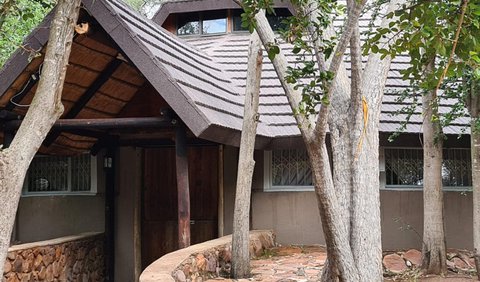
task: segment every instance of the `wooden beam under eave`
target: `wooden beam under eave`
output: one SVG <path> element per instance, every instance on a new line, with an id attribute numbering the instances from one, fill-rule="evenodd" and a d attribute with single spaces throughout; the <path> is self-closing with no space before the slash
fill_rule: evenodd
<path id="1" fill-rule="evenodd" d="M 178 204 L 178 240 L 180 249 L 190 246 L 191 237 L 190 226 L 190 198 L 188 170 L 188 161 L 186 139 L 186 130 L 183 126 L 179 126 L 176 130 L 175 146 L 176 156 L 176 176 L 177 182 Z"/>
<path id="2" fill-rule="evenodd" d="M 57 130 L 62 131 L 84 129 L 97 130 L 118 129 L 116 130 L 127 129 L 135 129 L 158 128 L 171 128 L 176 126 L 176 121 L 168 118 L 160 117 L 143 117 L 139 118 L 114 118 L 92 119 L 60 119 L 56 121 L 51 130 Z M 14 130 L 18 129 L 22 122 L 21 120 L 14 120 L 3 123 L 3 130 Z"/>
<path id="3" fill-rule="evenodd" d="M 75 118 L 93 97 L 97 92 L 109 79 L 122 63 L 123 61 L 117 58 L 114 58 L 105 69 L 85 92 L 68 112 L 64 114 L 63 119 L 71 119 Z M 43 144 L 48 147 L 59 137 L 60 133 L 54 131 L 49 134 L 45 139 Z"/>

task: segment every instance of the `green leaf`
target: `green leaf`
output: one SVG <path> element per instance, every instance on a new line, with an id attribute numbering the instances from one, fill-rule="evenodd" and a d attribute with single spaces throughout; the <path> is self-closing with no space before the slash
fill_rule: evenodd
<path id="1" fill-rule="evenodd" d="M 268 56 L 271 61 L 273 61 L 276 55 L 280 53 L 280 50 L 278 46 L 276 45 L 271 45 L 268 50 Z"/>

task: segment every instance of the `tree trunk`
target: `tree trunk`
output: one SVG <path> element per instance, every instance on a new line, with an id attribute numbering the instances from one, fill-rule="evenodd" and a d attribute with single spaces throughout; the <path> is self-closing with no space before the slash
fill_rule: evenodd
<path id="1" fill-rule="evenodd" d="M 255 163 L 253 159 L 256 131 L 259 118 L 258 113 L 259 97 L 261 74 L 262 62 L 263 58 L 261 46 L 261 42 L 256 31 L 251 36 L 249 51 L 244 114 L 243 124 L 240 147 L 235 201 L 234 218 L 232 242 L 232 276 L 237 279 L 250 277 L 249 231 L 249 223 L 250 201 L 252 180 Z"/>
<path id="2" fill-rule="evenodd" d="M 424 117 L 423 124 L 423 152 L 424 160 L 423 183 L 424 207 L 424 225 L 423 238 L 422 259 L 422 269 L 428 274 L 442 274 L 446 273 L 446 251 L 444 227 L 443 204 L 442 177 L 442 162 L 443 158 L 442 145 L 442 132 L 438 117 L 438 101 L 436 91 L 430 91 L 423 94 L 422 101 L 423 113 Z M 433 59 L 427 67 L 427 71 L 433 71 L 434 60 Z"/>
<path id="3" fill-rule="evenodd" d="M 343 281 L 382 281 L 380 223 L 378 163 L 378 125 L 381 101 L 391 58 L 381 60 L 379 55 L 370 56 L 367 68 L 362 74 L 368 78 L 366 84 L 359 81 L 361 69 L 357 69 L 356 81 L 351 82 L 357 90 L 361 86 L 361 90 L 356 95 L 356 102 L 352 101 L 354 94 L 340 92 L 349 89 L 347 76 L 340 76 L 343 70 L 342 61 L 344 49 L 350 40 L 349 35 L 359 26 L 354 17 L 359 10 L 359 6 L 353 6 L 349 14 L 349 19 L 344 27 L 344 33 L 340 40 L 329 68 L 336 76 L 331 85 L 331 93 L 326 93 L 331 105 L 322 105 L 314 130 L 310 130 L 312 123 L 311 117 L 295 115 L 309 154 L 315 184 L 315 188 L 328 254 L 328 266 L 321 280 L 326 281 L 338 280 Z M 256 14 L 256 28 L 265 47 L 275 43 L 273 33 L 262 15 Z M 295 112 L 301 100 L 298 92 L 286 83 L 284 79 L 280 79 L 292 108 Z M 279 78 L 284 78 L 287 62 L 281 49 L 272 62 Z M 334 166 L 335 171 L 332 173 L 325 144 L 326 125 L 327 119 L 331 131 Z M 362 130 L 365 130 L 368 148 L 363 148 L 359 159 L 354 161 L 352 146 L 356 147 Z M 354 126 L 350 127 L 349 122 L 359 116 L 363 118 L 362 97 L 361 93 L 365 93 L 369 104 L 369 123 L 364 123 L 363 119 L 358 120 Z M 400 1 L 393 1 L 390 6 L 391 10 L 395 9 Z M 358 108 L 350 114 L 349 109 L 355 102 Z M 355 176 L 350 168 L 357 169 Z M 320 69 L 326 66 L 319 62 Z M 351 127 L 356 131 L 350 135 Z M 328 107 L 333 112 L 329 115 Z M 338 171 L 343 166 L 346 170 Z M 359 51 L 357 59 L 361 60 Z M 341 183 L 348 184 L 345 188 Z M 369 170 L 372 166 L 377 169 Z M 352 221 L 345 221 L 350 217 Z M 373 263 L 368 262 L 373 258 Z"/>
<path id="4" fill-rule="evenodd" d="M 3 205 L 0 205 L 0 273 L 3 273 L 4 263 L 10 242 L 10 237 L 14 223 L 16 213 L 24 179 L 29 165 L 55 121 L 59 118 L 63 111 L 63 106 L 61 102 L 61 95 L 69 56 L 71 48 L 74 29 L 78 15 L 81 0 L 59 0 L 51 26 L 49 40 L 45 57 L 42 75 L 37 90 L 30 107 L 22 123 L 9 148 L 0 151 L 0 201 Z"/>
<path id="5" fill-rule="evenodd" d="M 472 180 L 473 206 L 473 233 L 474 255 L 477 272 L 477 277 L 480 281 L 480 206 L 480 128 L 478 128 L 480 113 L 480 93 L 478 93 L 478 82 L 472 80 L 466 101 L 466 104 L 471 117 L 471 126 L 470 130 L 471 142 Z"/>
<path id="6" fill-rule="evenodd" d="M 474 116 L 472 116 L 471 127 L 471 149 L 472 171 L 473 207 L 473 230 L 474 252 L 475 263 L 477 271 L 477 277 L 480 281 L 480 217 L 480 130 L 476 129 L 476 124 L 479 118 L 478 113 Z"/>

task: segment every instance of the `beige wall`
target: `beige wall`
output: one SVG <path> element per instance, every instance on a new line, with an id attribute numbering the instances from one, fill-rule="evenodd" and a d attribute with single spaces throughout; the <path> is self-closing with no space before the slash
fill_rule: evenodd
<path id="1" fill-rule="evenodd" d="M 421 191 L 391 191 L 381 190 L 382 238 L 384 249 L 393 249 L 414 247 L 421 248 L 421 237 L 423 230 L 423 196 Z M 444 199 L 445 221 L 447 247 L 456 248 L 469 249 L 473 249 L 472 224 L 472 196 L 471 192 L 464 194 L 457 192 L 444 192 Z"/>
<path id="2" fill-rule="evenodd" d="M 116 166 L 116 172 L 115 215 L 115 281 L 122 282 L 134 281 L 135 269 L 134 229 L 135 223 L 135 205 L 136 191 L 138 191 L 142 177 L 141 172 L 141 149 L 137 149 L 128 147 L 118 149 L 116 164 L 126 164 L 128 165 Z"/>
<path id="3" fill-rule="evenodd" d="M 316 198 L 313 192 L 255 192 L 252 199 L 253 229 L 273 229 L 277 236 L 277 242 L 284 244 L 324 244 L 324 239 L 317 207 Z"/>
<path id="4" fill-rule="evenodd" d="M 260 152 L 256 152 L 256 158 L 257 164 L 255 169 L 252 198 L 252 229 L 272 229 L 276 232 L 278 242 L 294 244 L 312 244 L 316 243 L 323 244 L 324 240 L 314 192 L 263 192 L 263 156 Z M 421 191 L 395 191 L 381 190 L 382 240 L 384 249 L 420 248 L 421 241 L 415 231 L 421 235 L 423 231 L 423 197 Z M 444 202 L 445 210 L 446 238 L 448 247 L 472 249 L 472 201 L 471 192 L 464 193 L 456 192 L 445 192 Z M 231 233 L 238 149 L 226 146 L 225 153 L 225 220 L 226 234 Z"/>
<path id="5" fill-rule="evenodd" d="M 104 228 L 104 196 L 98 194 L 95 196 L 49 196 L 27 197 L 21 198 L 18 211 L 17 236 L 17 240 L 23 243 L 45 240 L 92 231 L 103 232 Z"/>
<path id="6" fill-rule="evenodd" d="M 51 239 L 70 235 L 74 235 L 85 232 L 104 232 L 104 185 L 103 168 L 100 161 L 97 166 L 97 192 L 95 195 L 63 196 L 27 196 L 21 197 L 18 208 L 15 235 L 17 241 L 24 243 Z M 96 160 L 102 160 L 101 156 Z"/>
<path id="7" fill-rule="evenodd" d="M 274 229 L 279 243 L 304 244 L 324 243 L 316 200 L 314 192 L 255 192 L 252 199 L 253 213 L 253 229 Z M 392 249 L 421 248 L 421 235 L 423 231 L 423 199 L 421 191 L 391 191 L 381 190 L 382 241 L 385 250 Z M 470 192 L 465 195 L 458 192 L 445 192 L 444 197 L 446 234 L 447 246 L 452 248 L 473 249 L 472 231 L 472 198 Z"/>

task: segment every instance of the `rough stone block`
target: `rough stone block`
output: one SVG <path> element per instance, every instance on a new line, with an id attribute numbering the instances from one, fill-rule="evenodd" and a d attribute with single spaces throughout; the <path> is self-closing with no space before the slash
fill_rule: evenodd
<path id="1" fill-rule="evenodd" d="M 408 268 L 406 265 L 404 260 L 400 255 L 396 254 L 388 254 L 390 255 L 386 255 L 383 259 L 383 264 L 385 268 L 389 271 L 393 273 L 401 273 L 407 270 Z"/>

